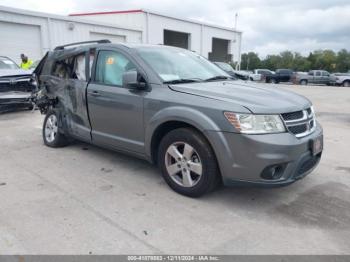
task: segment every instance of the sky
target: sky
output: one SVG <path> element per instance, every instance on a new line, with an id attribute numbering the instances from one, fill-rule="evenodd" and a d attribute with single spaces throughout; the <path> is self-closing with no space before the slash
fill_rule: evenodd
<path id="1" fill-rule="evenodd" d="M 343 48 L 350 50 L 350 0 L 293 0 L 289 1 L 277 0 L 150 0 L 59 0 L 52 1 L 48 0 L 22 0 L 18 1 L 8 0 L 0 0 L 0 5 L 51 13 L 63 15 L 67 15 L 71 13 L 139 9 L 143 8 L 178 17 L 182 17 L 230 27 L 234 27 L 234 19 L 236 12 L 238 16 L 237 29 L 243 31 L 242 52 L 254 51 L 263 57 L 269 54 L 277 54 L 282 51 L 289 50 L 306 55 L 311 51 L 322 49 L 332 49 L 337 51 Z"/>

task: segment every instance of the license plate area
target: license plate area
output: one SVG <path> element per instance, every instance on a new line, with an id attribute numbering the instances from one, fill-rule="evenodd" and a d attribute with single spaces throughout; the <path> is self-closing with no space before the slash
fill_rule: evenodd
<path id="1" fill-rule="evenodd" d="M 311 147 L 312 155 L 314 155 L 314 156 L 318 154 L 323 151 L 323 135 L 321 135 L 317 137 L 312 140 L 311 141 Z"/>

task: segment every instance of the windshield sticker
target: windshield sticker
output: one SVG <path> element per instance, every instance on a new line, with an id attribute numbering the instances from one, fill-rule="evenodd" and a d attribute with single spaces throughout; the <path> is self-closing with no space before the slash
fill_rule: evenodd
<path id="1" fill-rule="evenodd" d="M 106 62 L 107 65 L 111 65 L 114 64 L 114 57 L 108 57 L 107 61 Z"/>

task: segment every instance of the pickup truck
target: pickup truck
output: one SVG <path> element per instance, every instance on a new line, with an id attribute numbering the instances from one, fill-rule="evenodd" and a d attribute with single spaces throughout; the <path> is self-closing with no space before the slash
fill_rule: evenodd
<path id="1" fill-rule="evenodd" d="M 289 69 L 277 69 L 275 73 L 270 75 L 266 75 L 265 79 L 266 83 L 274 83 L 276 84 L 282 82 L 290 82 L 293 75 L 293 71 Z"/>
<path id="2" fill-rule="evenodd" d="M 36 98 L 37 105 L 45 116 L 43 123 L 42 134 L 44 145 L 56 148 L 67 145 L 73 139 L 132 155 L 158 165 L 165 181 L 175 192 L 192 197 L 198 197 L 213 190 L 222 183 L 226 185 L 249 184 L 247 185 L 277 186 L 288 185 L 306 176 L 317 166 L 321 158 L 323 147 L 323 135 L 322 127 L 316 120 L 312 103 L 304 97 L 285 90 L 272 89 L 257 83 L 235 80 L 215 65 L 198 54 L 184 49 L 166 46 L 135 44 L 112 44 L 106 40 L 101 41 L 78 43 L 56 47 L 54 51 L 50 51 L 39 64 L 34 72 L 39 88 Z"/>
<path id="3" fill-rule="evenodd" d="M 302 85 L 315 84 L 334 85 L 336 81 L 336 80 L 335 76 L 332 76 L 329 72 L 322 70 L 312 70 L 307 73 L 297 73 L 293 75 L 292 80 L 293 83 Z"/>
<path id="4" fill-rule="evenodd" d="M 350 87 L 350 73 L 336 73 L 331 75 L 335 78 L 336 85 L 340 86 L 349 87 Z"/>

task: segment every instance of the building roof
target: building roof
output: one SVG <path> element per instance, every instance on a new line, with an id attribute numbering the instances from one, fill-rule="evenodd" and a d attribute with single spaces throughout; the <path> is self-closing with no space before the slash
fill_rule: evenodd
<path id="1" fill-rule="evenodd" d="M 174 16 L 162 14 L 157 12 L 144 9 L 136 9 L 132 10 L 123 10 L 111 11 L 99 12 L 95 12 L 77 13 L 69 14 L 69 16 L 80 16 L 101 15 L 111 15 L 116 14 L 116 15 L 120 14 L 137 13 L 147 13 L 172 19 L 189 22 L 192 23 L 220 29 L 231 31 L 233 31 L 237 33 L 242 33 L 242 31 L 237 30 L 233 28 L 221 26 L 209 23 L 199 21 L 186 18 L 174 17 Z"/>
<path id="2" fill-rule="evenodd" d="M 78 17 L 74 17 L 58 15 L 49 13 L 45 13 L 41 12 L 22 9 L 4 6 L 0 5 L 0 11 L 8 13 L 12 13 L 17 14 L 30 16 L 37 17 L 55 19 L 70 22 L 75 22 L 83 24 L 94 25 L 108 27 L 117 29 L 137 32 L 141 32 L 140 30 L 123 26 L 123 27 L 114 24 L 102 22 L 89 20 L 90 19 L 85 19 Z"/>

